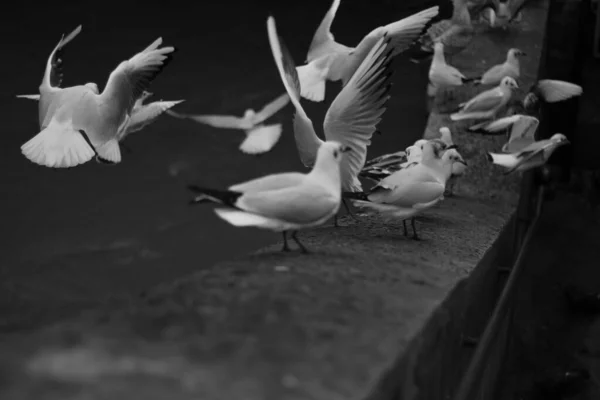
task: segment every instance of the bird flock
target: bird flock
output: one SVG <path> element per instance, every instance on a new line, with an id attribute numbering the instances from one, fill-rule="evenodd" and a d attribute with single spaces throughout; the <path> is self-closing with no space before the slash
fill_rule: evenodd
<path id="1" fill-rule="evenodd" d="M 145 102 L 153 94 L 147 90 L 153 81 L 170 62 L 175 52 L 172 46 L 162 47 L 162 37 L 119 65 L 110 75 L 102 93 L 94 83 L 62 88 L 62 67 L 65 48 L 82 30 L 81 25 L 60 40 L 49 56 L 38 94 L 16 96 L 38 101 L 40 132 L 21 146 L 22 154 L 32 162 L 48 168 L 71 168 L 95 159 L 98 163 L 117 164 L 122 160 L 121 149 L 129 149 L 123 142 L 131 133 L 142 130 L 163 114 L 223 129 L 242 130 L 246 135 L 238 149 L 245 154 L 256 155 L 270 151 L 284 134 L 282 125 L 267 121 L 291 102 L 295 110 L 292 123 L 294 137 L 300 160 L 309 172 L 276 173 L 220 189 L 189 184 L 188 188 L 193 194 L 190 204 L 217 203 L 216 214 L 235 227 L 251 226 L 283 233 L 283 251 L 289 251 L 288 234 L 303 253 L 308 251 L 298 238 L 297 231 L 318 226 L 333 218 L 336 226 L 341 205 L 356 219 L 347 202 L 360 209 L 403 221 L 404 233 L 408 237 L 406 222 L 410 220 L 414 239 L 419 239 L 414 218 L 452 194 L 454 182 L 467 172 L 467 165 L 453 141 L 451 127 L 445 125 L 439 129 L 440 137 L 432 140 L 420 139 L 405 149 L 367 160 L 367 150 L 387 107 L 392 85 L 392 61 L 398 54 L 407 53 L 414 63 L 430 62 L 427 95 L 434 98 L 440 90 L 467 85 L 487 88 L 451 112 L 450 121 L 475 121 L 466 131 L 473 134 L 506 135 L 508 140 L 498 153 L 486 153 L 489 161 L 505 168 L 507 173 L 523 171 L 543 165 L 557 147 L 569 143 L 563 134 L 555 133 L 550 139 L 535 141 L 540 105 L 545 102 L 559 102 L 582 94 L 582 87 L 569 82 L 547 79 L 536 82 L 521 101 L 514 99 L 520 76 L 520 64 L 527 55 L 517 47 L 509 49 L 504 63 L 496 65 L 478 76 L 467 77 L 451 64 L 451 58 L 468 47 L 474 37 L 492 29 L 507 29 L 520 22 L 525 0 L 454 0 L 451 18 L 435 21 L 440 7 L 434 6 L 371 31 L 354 47 L 338 43 L 330 31 L 341 0 L 334 0 L 314 35 L 303 65 L 297 65 L 277 29 L 275 18 L 269 15 L 266 22 L 268 42 L 285 92 L 257 111 L 248 107 L 243 116 L 182 114 L 171 109 L 184 100 Z M 313 121 L 302 106 L 302 100 L 324 102 L 327 81 L 341 81 L 341 89 L 329 106 L 322 125 L 323 137 L 318 135 Z M 372 188 L 365 190 L 361 178 L 373 182 Z M 485 25 L 485 29 L 476 29 L 477 23 Z"/>

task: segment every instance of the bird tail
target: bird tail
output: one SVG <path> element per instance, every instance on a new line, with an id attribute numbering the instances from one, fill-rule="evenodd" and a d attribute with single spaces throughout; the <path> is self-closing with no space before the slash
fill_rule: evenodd
<path id="1" fill-rule="evenodd" d="M 121 160 L 121 155 L 119 141 L 115 138 L 110 140 L 101 146 L 96 147 L 97 155 L 97 160 L 100 162 L 110 164 L 118 164 Z"/>
<path id="2" fill-rule="evenodd" d="M 469 112 L 465 113 L 461 111 L 460 111 L 450 115 L 450 119 L 453 121 L 458 121 L 468 119 L 489 119 L 489 113 L 487 112 Z"/>
<path id="3" fill-rule="evenodd" d="M 309 100 L 316 102 L 320 102 L 324 100 L 325 94 L 325 78 L 320 70 L 316 67 L 314 62 L 302 66 L 296 67 L 300 84 L 301 92 L 301 96 Z"/>
<path id="4" fill-rule="evenodd" d="M 187 188 L 191 191 L 197 195 L 190 201 L 190 205 L 196 204 L 207 203 L 214 203 L 226 205 L 230 206 L 235 207 L 235 203 L 242 194 L 243 193 L 234 191 L 213 189 L 209 188 L 205 188 L 194 185 L 188 185 Z"/>
<path id="5" fill-rule="evenodd" d="M 218 216 L 232 225 L 239 227 L 257 227 L 269 229 L 276 229 L 278 224 L 277 221 L 260 215 L 251 213 L 236 209 L 216 208 L 214 211 Z"/>
<path id="6" fill-rule="evenodd" d="M 20 147 L 24 156 L 34 163 L 48 167 L 57 168 L 66 168 L 75 166 L 90 161 L 96 153 L 84 132 L 74 129 L 70 121 L 62 123 L 52 119 L 48 126 Z"/>
<path id="7" fill-rule="evenodd" d="M 39 102 L 40 96 L 39 94 L 32 94 L 30 95 L 18 95 L 15 97 L 19 98 L 23 98 L 33 100 L 38 100 Z"/>
<path id="8" fill-rule="evenodd" d="M 374 167 L 366 171 L 362 171 L 359 173 L 359 177 L 365 178 L 370 180 L 374 182 L 378 182 L 392 174 L 390 170 L 383 168 Z"/>
<path id="9" fill-rule="evenodd" d="M 509 168 L 511 168 L 515 165 L 516 159 L 514 155 L 510 154 L 504 154 L 487 152 L 487 157 L 488 161 L 493 163 L 494 164 Z"/>
<path id="10" fill-rule="evenodd" d="M 462 83 L 472 83 L 475 85 L 480 85 L 481 83 L 481 76 L 477 77 L 467 78 L 462 78 Z"/>

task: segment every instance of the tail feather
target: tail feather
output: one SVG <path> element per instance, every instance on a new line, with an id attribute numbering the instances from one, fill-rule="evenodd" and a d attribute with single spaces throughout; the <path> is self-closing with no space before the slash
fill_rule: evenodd
<path id="1" fill-rule="evenodd" d="M 481 82 L 481 77 L 474 77 L 472 78 L 463 78 L 461 79 L 463 84 L 472 82 L 476 85 L 480 84 Z"/>
<path id="2" fill-rule="evenodd" d="M 369 201 L 368 198 L 367 194 L 363 192 L 343 192 L 341 197 L 348 199 L 353 199 L 358 200 Z"/>
<path id="3" fill-rule="evenodd" d="M 218 216 L 232 225 L 239 227 L 256 227 L 276 230 L 280 230 L 280 224 L 277 220 L 271 219 L 261 215 L 251 213 L 236 209 L 216 208 L 214 211 Z"/>
<path id="4" fill-rule="evenodd" d="M 321 72 L 313 63 L 297 67 L 296 68 L 300 82 L 301 94 L 302 97 L 315 102 L 320 102 L 324 100 L 325 94 L 325 77 L 322 70 Z"/>
<path id="5" fill-rule="evenodd" d="M 100 162 L 111 164 L 118 164 L 121 160 L 121 154 L 118 140 L 116 138 L 110 140 L 101 146 L 96 147 L 97 156 Z"/>
<path id="6" fill-rule="evenodd" d="M 57 168 L 66 168 L 75 166 L 90 161 L 96 153 L 91 145 L 87 140 L 84 133 L 74 129 L 70 120 L 64 123 L 58 122 L 54 119 L 50 121 L 47 127 L 27 142 L 21 146 L 21 150 L 24 156 L 34 163 L 48 167 Z"/>
<path id="7" fill-rule="evenodd" d="M 235 203 L 243 193 L 234 191 L 205 188 L 194 185 L 188 185 L 187 188 L 191 191 L 197 194 L 190 202 L 190 204 L 197 204 L 210 202 L 215 203 L 227 205 L 232 207 L 236 207 Z"/>

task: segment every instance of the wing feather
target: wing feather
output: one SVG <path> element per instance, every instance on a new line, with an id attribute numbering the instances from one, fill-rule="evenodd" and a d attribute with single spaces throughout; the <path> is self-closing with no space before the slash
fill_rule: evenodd
<path id="1" fill-rule="evenodd" d="M 335 42 L 334 37 L 331 32 L 331 26 L 340 4 L 340 0 L 333 0 L 333 1 L 330 7 L 316 31 L 314 35 L 307 54 L 306 62 L 309 63 L 323 54 L 323 50 L 334 47 L 339 44 Z"/>
<path id="2" fill-rule="evenodd" d="M 257 124 L 261 123 L 272 116 L 288 104 L 290 100 L 289 94 L 285 93 L 275 99 L 271 102 L 267 104 L 257 113 L 255 118 L 254 123 Z"/>

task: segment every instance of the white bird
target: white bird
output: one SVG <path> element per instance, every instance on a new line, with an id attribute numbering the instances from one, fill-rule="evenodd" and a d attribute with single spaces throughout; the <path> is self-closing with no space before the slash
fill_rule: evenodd
<path id="1" fill-rule="evenodd" d="M 385 110 L 389 96 L 391 71 L 390 66 L 393 50 L 389 48 L 390 39 L 383 35 L 371 49 L 354 74 L 337 96 L 327 111 L 323 125 L 326 140 L 339 142 L 351 148 L 352 152 L 345 155 L 341 162 L 342 186 L 345 191 L 363 191 L 358 176 L 366 161 L 367 148 Z M 282 40 L 278 37 L 274 17 L 269 17 L 267 23 L 269 42 L 282 81 L 296 110 L 293 122 L 295 140 L 302 163 L 308 168 L 314 164 L 318 149 L 323 141 L 317 136 L 313 124 L 300 104 L 300 85 L 294 62 Z M 345 201 L 347 212 L 352 215 Z"/>
<path id="2" fill-rule="evenodd" d="M 98 160 L 114 163 L 120 162 L 121 157 L 117 135 L 122 124 L 130 113 L 134 103 L 169 61 L 174 48 L 170 47 L 158 48 L 163 41 L 160 37 L 148 47 L 128 60 L 123 62 L 112 72 L 102 94 L 94 83 L 64 88 L 57 87 L 52 78 L 63 46 L 78 33 L 79 28 L 66 38 L 61 40 L 49 57 L 40 90 L 40 99 L 39 106 L 42 131 L 24 144 L 21 148 L 23 154 L 31 161 L 40 165 L 58 168 L 75 166 L 88 161 L 96 154 Z"/>
<path id="3" fill-rule="evenodd" d="M 507 131 L 510 127 L 509 141 L 502 147 L 502 152 L 511 153 L 523 148 L 535 142 L 535 134 L 539 125 L 539 121 L 536 117 L 520 114 L 516 114 L 510 116 L 498 119 L 483 125 L 479 130 L 489 133 L 494 133 Z"/>
<path id="4" fill-rule="evenodd" d="M 442 159 L 446 153 L 451 153 L 447 157 L 451 158 L 452 164 L 450 175 L 447 181 L 445 193 L 446 196 L 453 196 L 453 190 L 455 185 L 456 179 L 465 174 L 468 166 L 467 162 L 465 161 L 456 148 L 451 148 L 442 152 Z"/>
<path id="5" fill-rule="evenodd" d="M 479 78 L 475 80 L 475 84 L 496 85 L 500 83 L 504 77 L 508 76 L 516 80 L 520 77 L 520 66 L 519 57 L 527 55 L 526 53 L 516 48 L 512 48 L 508 50 L 506 59 L 504 63 L 495 65 L 489 69 Z"/>
<path id="6" fill-rule="evenodd" d="M 117 139 L 121 142 L 132 133 L 139 131 L 155 121 L 160 116 L 176 105 L 181 103 L 185 100 L 167 101 L 155 101 L 150 103 L 144 104 L 144 101 L 153 94 L 145 90 L 135 102 L 129 115 L 119 129 L 117 135 Z"/>
<path id="7" fill-rule="evenodd" d="M 352 192 L 343 194 L 353 199 L 354 204 L 359 207 L 369 208 L 390 217 L 396 217 L 404 220 L 411 219 L 414 240 L 419 240 L 416 230 L 414 217 L 420 213 L 432 207 L 444 198 L 445 185 L 451 174 L 452 163 L 456 161 L 452 152 L 447 152 L 443 155 L 441 160 L 436 157 L 436 149 L 433 143 L 429 142 L 424 145 L 421 161 L 412 167 L 399 170 L 381 181 L 367 193 Z M 404 235 L 408 234 L 404 221 Z"/>
<path id="8" fill-rule="evenodd" d="M 583 92 L 582 87 L 578 85 L 565 81 L 545 79 L 544 80 L 540 80 L 533 85 L 528 93 L 524 98 L 522 103 L 524 108 L 529 111 L 537 111 L 542 102 L 552 103 L 566 100 L 575 96 L 580 96 Z"/>
<path id="9" fill-rule="evenodd" d="M 462 51 L 471 43 L 475 33 L 467 5 L 466 0 L 452 0 L 453 6 L 453 12 L 451 18 L 439 21 L 431 25 L 423 35 L 419 39 L 420 47 L 423 52 L 430 55 L 434 53 L 434 43 L 441 42 L 444 46 L 444 53 L 447 58 Z M 412 62 L 419 62 L 420 60 L 413 58 Z"/>
<path id="10" fill-rule="evenodd" d="M 286 232 L 291 231 L 291 236 L 304 253 L 307 249 L 300 243 L 296 235 L 298 230 L 319 226 L 337 213 L 341 203 L 341 188 L 340 165 L 343 154 L 351 149 L 337 142 L 328 142 L 320 144 L 316 161 L 312 170 L 307 174 L 293 172 L 271 175 L 232 186 L 225 190 L 218 190 L 191 186 L 187 187 L 198 195 L 190 202 L 193 204 L 209 202 L 218 203 L 231 207 L 214 209 L 218 216 L 235 226 L 242 227 L 250 226 L 282 232 L 284 240 L 283 251 L 289 251 Z"/>
<path id="11" fill-rule="evenodd" d="M 519 22 L 522 18 L 522 9 L 526 3 L 527 0 L 506 0 L 502 1 L 498 0 L 489 0 L 482 2 L 478 2 L 472 9 L 474 14 L 480 13 L 484 18 L 481 18 L 488 23 L 491 28 L 498 28 L 507 29 L 511 22 Z"/>
<path id="12" fill-rule="evenodd" d="M 427 92 L 428 96 L 435 96 L 438 90 L 444 88 L 454 86 L 460 86 L 474 79 L 467 78 L 456 68 L 446 63 L 444 52 L 444 45 L 440 42 L 436 42 L 434 45 L 434 56 L 428 74 L 429 80 Z"/>
<path id="13" fill-rule="evenodd" d="M 428 22 L 438 14 L 439 6 L 432 7 L 398 21 L 376 28 L 364 37 L 356 47 L 349 47 L 335 41 L 334 37 L 331 33 L 331 25 L 340 4 L 340 0 L 334 0 L 331 6 L 314 35 L 307 56 L 307 64 L 296 67 L 300 82 L 301 96 L 312 101 L 320 102 L 324 99 L 326 80 L 333 81 L 341 80 L 344 86 L 348 83 L 374 45 L 385 35 L 391 40 L 392 57 L 408 49 L 419 36 Z"/>
<path id="14" fill-rule="evenodd" d="M 265 153 L 271 150 L 278 141 L 281 135 L 282 129 L 282 124 L 264 124 L 264 121 L 270 118 L 287 105 L 290 99 L 288 94 L 284 93 L 266 105 L 257 112 L 252 109 L 247 109 L 242 117 L 226 115 L 194 115 L 169 112 L 170 115 L 181 118 L 186 118 L 218 128 L 243 130 L 246 134 L 246 138 L 241 144 L 239 148 L 243 153 L 255 155 Z"/>
<path id="15" fill-rule="evenodd" d="M 515 152 L 506 154 L 496 153 L 488 153 L 488 161 L 506 168 L 505 175 L 515 171 L 524 171 L 544 165 L 550 157 L 556 148 L 570 143 L 564 134 L 556 133 L 549 139 L 537 141 Z"/>
<path id="16" fill-rule="evenodd" d="M 510 77 L 504 77 L 499 85 L 493 88 L 478 94 L 467 102 L 459 105 L 461 111 L 451 114 L 450 119 L 454 121 L 468 119 L 490 119 L 494 118 L 500 109 L 507 105 L 511 98 L 514 89 L 518 88 L 516 81 Z"/>
<path id="17" fill-rule="evenodd" d="M 119 129 L 117 136 L 121 146 L 129 150 L 122 142 L 127 136 L 144 128 L 155 121 L 159 116 L 168 111 L 176 105 L 184 101 L 185 100 L 169 101 L 157 101 L 146 104 L 142 103 L 153 94 L 145 90 L 136 101 L 131 111 L 131 115 L 127 116 L 123 123 Z M 24 98 L 34 100 L 39 100 L 40 95 L 18 95 L 17 98 Z"/>
<path id="18" fill-rule="evenodd" d="M 449 128 L 445 126 L 439 128 L 440 138 L 431 139 L 430 141 L 434 142 L 437 146 L 439 151 L 447 150 L 453 148 L 457 148 L 452 139 L 452 134 Z"/>

